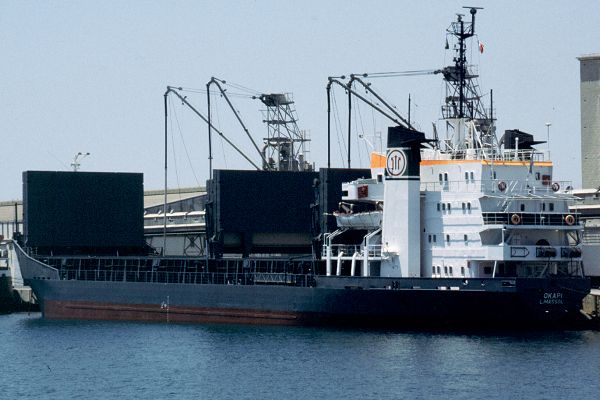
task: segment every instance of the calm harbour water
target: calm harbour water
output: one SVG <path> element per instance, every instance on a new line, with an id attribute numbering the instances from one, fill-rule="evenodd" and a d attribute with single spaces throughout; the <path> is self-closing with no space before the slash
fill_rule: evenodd
<path id="1" fill-rule="evenodd" d="M 362 399 L 465 398 L 506 399 L 595 398 L 600 392 L 600 331 L 481 334 L 392 332 L 305 328 L 218 325 L 167 325 L 118 322 L 46 321 L 36 314 L 0 315 L 0 397 L 8 399 L 163 399 L 334 399 L 341 398 Z"/>

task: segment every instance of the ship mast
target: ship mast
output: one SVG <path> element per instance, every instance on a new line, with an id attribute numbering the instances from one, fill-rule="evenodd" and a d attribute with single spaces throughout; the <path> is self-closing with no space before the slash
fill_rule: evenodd
<path id="1" fill-rule="evenodd" d="M 485 155 L 497 148 L 497 143 L 491 110 L 484 107 L 477 80 L 478 75 L 473 73 L 467 61 L 466 52 L 466 41 L 475 35 L 475 16 L 479 7 L 469 7 L 472 21 L 468 22 L 463 19 L 464 14 L 457 14 L 457 20 L 451 24 L 447 31 L 449 35 L 455 39 L 456 43 L 453 47 L 455 54 L 453 58 L 454 64 L 446 67 L 442 71 L 446 85 L 446 92 L 445 103 L 442 107 L 442 118 L 447 122 L 446 127 L 452 139 L 448 144 L 451 150 L 479 149 L 488 150 L 481 153 Z M 450 48 L 447 40 L 446 49 Z"/>

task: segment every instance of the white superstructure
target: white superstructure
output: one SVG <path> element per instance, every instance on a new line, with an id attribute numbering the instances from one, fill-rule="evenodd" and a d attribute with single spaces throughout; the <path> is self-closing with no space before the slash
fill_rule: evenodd
<path id="1" fill-rule="evenodd" d="M 582 228 L 578 213 L 570 212 L 569 207 L 577 199 L 570 192 L 570 184 L 554 180 L 551 161 L 545 159 L 545 154 L 536 150 L 533 136 L 518 130 L 507 130 L 500 141 L 496 139 L 494 121 L 490 111 L 483 108 L 474 75 L 466 63 L 464 40 L 474 35 L 474 17 L 477 9 L 471 9 L 472 21 L 467 23 L 459 16 L 447 32 L 457 38 L 455 65 L 441 69 L 446 83 L 446 104 L 442 108 L 446 129 L 446 140 L 428 139 L 410 126 L 389 127 L 386 154 L 374 153 L 371 160 L 372 179 L 360 179 L 343 185 L 340 209 L 335 213 L 339 229 L 325 237 L 323 255 L 327 262 L 327 273 L 391 277 L 459 278 L 540 277 L 550 275 L 582 275 L 581 244 Z"/>

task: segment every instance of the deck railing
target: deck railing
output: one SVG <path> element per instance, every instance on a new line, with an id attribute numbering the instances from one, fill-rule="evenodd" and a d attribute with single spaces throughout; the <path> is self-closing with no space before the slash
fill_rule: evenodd
<path id="1" fill-rule="evenodd" d="M 312 275 L 306 274 L 274 273 L 256 273 L 250 272 L 244 273 L 228 272 L 230 273 L 169 271 L 149 270 L 144 271 L 126 270 L 77 269 L 73 270 L 59 270 L 61 280 L 103 281 L 118 282 L 168 283 L 191 284 L 247 285 L 262 284 L 282 284 L 296 286 L 309 286 L 314 279 Z"/>

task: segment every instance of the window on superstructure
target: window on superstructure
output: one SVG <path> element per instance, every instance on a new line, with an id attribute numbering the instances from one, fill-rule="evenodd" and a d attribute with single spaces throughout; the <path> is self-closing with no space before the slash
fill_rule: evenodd
<path id="1" fill-rule="evenodd" d="M 378 174 L 377 176 L 377 180 L 379 183 L 383 182 L 383 176 L 382 174 Z"/>
<path id="2" fill-rule="evenodd" d="M 439 181 L 442 182 L 443 182 L 443 177 L 442 173 L 439 173 Z"/>
<path id="3" fill-rule="evenodd" d="M 471 204 L 469 201 L 467 204 L 467 210 L 470 211 L 471 209 Z"/>
<path id="4" fill-rule="evenodd" d="M 447 210 L 450 211 L 451 209 L 451 203 L 447 203 Z"/>
<path id="5" fill-rule="evenodd" d="M 441 210 L 441 206 L 440 203 L 437 203 L 437 211 L 440 211 Z"/>
<path id="6" fill-rule="evenodd" d="M 465 180 L 468 181 L 469 177 L 468 172 L 465 172 Z"/>
<path id="7" fill-rule="evenodd" d="M 444 173 L 444 181 L 446 181 L 447 183 L 448 179 L 448 173 Z"/>
<path id="8" fill-rule="evenodd" d="M 432 235 L 430 235 L 432 234 L 428 235 L 428 242 L 431 243 L 432 241 Z"/>
<path id="9" fill-rule="evenodd" d="M 468 245 L 468 235 L 466 234 L 465 233 L 464 238 L 465 245 Z"/>
<path id="10" fill-rule="evenodd" d="M 545 211 L 546 209 L 546 204 L 542 202 L 541 207 L 542 207 L 542 211 Z"/>
<path id="11" fill-rule="evenodd" d="M 472 170 L 470 173 L 470 178 L 473 182 L 474 180 L 474 173 Z"/>
<path id="12" fill-rule="evenodd" d="M 446 241 L 449 245 L 450 243 L 450 236 L 448 233 L 446 236 Z"/>
<path id="13" fill-rule="evenodd" d="M 446 204 L 444 203 L 442 203 L 442 210 L 444 210 L 445 212 L 446 208 Z"/>
<path id="14" fill-rule="evenodd" d="M 453 276 L 453 268 L 451 265 L 449 268 L 449 275 L 452 276 Z"/>
<path id="15" fill-rule="evenodd" d="M 484 274 L 487 275 L 491 275 L 492 273 L 492 268 L 488 266 L 484 267 Z"/>
<path id="16" fill-rule="evenodd" d="M 554 211 L 554 203 L 549 203 L 549 211 L 552 211 L 550 212 Z"/>
<path id="17" fill-rule="evenodd" d="M 444 274 L 447 275 L 448 275 L 448 267 L 446 266 L 444 266 Z"/>
<path id="18" fill-rule="evenodd" d="M 436 243 L 436 236 L 434 233 L 433 238 L 433 242 Z"/>
<path id="19" fill-rule="evenodd" d="M 437 274 L 440 275 L 441 275 L 441 267 L 439 266 L 437 266 Z"/>
<path id="20" fill-rule="evenodd" d="M 432 266 L 432 276 L 435 276 L 436 272 L 436 267 L 434 266 Z"/>
<path id="21" fill-rule="evenodd" d="M 525 211 L 525 205 L 526 204 L 522 203 L 520 205 L 520 211 L 523 211 L 521 212 Z"/>
<path id="22" fill-rule="evenodd" d="M 464 278 L 465 274 L 465 268 L 463 267 L 461 267 L 461 274 Z"/>
<path id="23" fill-rule="evenodd" d="M 493 179 L 496 179 L 497 178 L 496 171 L 493 171 L 492 176 L 493 174 Z"/>
<path id="24" fill-rule="evenodd" d="M 462 209 L 465 210 L 466 210 L 466 203 L 463 202 L 462 205 Z"/>
<path id="25" fill-rule="evenodd" d="M 540 178 L 540 172 L 536 172 L 535 175 L 535 180 L 538 180 L 539 182 Z"/>

